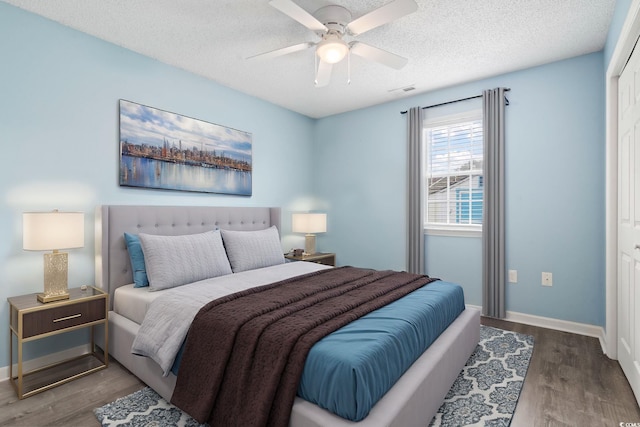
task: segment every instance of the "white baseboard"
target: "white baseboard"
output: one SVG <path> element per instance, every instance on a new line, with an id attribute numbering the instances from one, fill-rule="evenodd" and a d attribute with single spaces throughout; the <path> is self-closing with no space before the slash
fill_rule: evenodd
<path id="1" fill-rule="evenodd" d="M 606 354 L 606 340 L 604 328 L 600 326 L 586 324 L 562 320 L 527 314 L 510 311 L 507 311 L 505 320 L 508 321 L 540 327 L 587 336 L 594 337 L 599 340 L 603 353 Z M 481 310 L 482 306 L 468 305 L 466 306 L 476 308 Z"/>
<path id="2" fill-rule="evenodd" d="M 64 360 L 76 357 L 90 352 L 90 344 L 86 344 L 59 352 L 26 361 L 23 364 L 23 371 L 30 371 L 37 368 L 60 362 Z M 4 367 L 0 367 L 0 382 L 5 381 L 9 379 L 9 367 L 8 365 Z M 13 374 L 16 375 L 17 371 L 17 363 L 14 363 L 13 370 Z"/>

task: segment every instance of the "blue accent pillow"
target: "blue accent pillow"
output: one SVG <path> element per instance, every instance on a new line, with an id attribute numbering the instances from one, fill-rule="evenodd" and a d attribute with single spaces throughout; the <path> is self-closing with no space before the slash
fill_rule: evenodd
<path id="1" fill-rule="evenodd" d="M 144 256 L 141 244 L 138 236 L 124 232 L 124 236 L 130 258 L 131 265 L 133 270 L 134 288 L 147 287 L 149 283 L 146 271 Z"/>

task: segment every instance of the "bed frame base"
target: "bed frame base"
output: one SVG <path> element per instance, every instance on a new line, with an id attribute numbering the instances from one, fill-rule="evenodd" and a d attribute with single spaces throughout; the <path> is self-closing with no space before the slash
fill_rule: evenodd
<path id="1" fill-rule="evenodd" d="M 406 427 L 427 425 L 438 409 L 452 384 L 479 342 L 480 313 L 477 309 L 467 308 L 438 338 L 372 409 L 368 416 L 360 422 L 352 422 L 339 417 L 309 402 L 296 397 L 289 426 L 296 427 L 376 427 L 389 426 Z M 149 358 L 137 356 L 131 353 L 131 347 L 139 325 L 113 312 L 109 312 L 109 330 L 110 354 L 120 363 L 169 402 L 175 386 L 176 378 L 173 374 L 163 378 L 161 368 Z M 102 342 L 104 332 L 101 327 L 97 332 L 97 342 Z"/>

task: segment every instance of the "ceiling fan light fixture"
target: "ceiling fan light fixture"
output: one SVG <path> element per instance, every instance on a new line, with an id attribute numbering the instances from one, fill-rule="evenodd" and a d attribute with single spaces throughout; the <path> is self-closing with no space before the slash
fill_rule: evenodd
<path id="1" fill-rule="evenodd" d="M 316 53 L 321 60 L 329 64 L 334 64 L 340 62 L 347 54 L 349 50 L 348 44 L 339 37 L 335 35 L 329 35 L 319 42 L 316 49 Z"/>

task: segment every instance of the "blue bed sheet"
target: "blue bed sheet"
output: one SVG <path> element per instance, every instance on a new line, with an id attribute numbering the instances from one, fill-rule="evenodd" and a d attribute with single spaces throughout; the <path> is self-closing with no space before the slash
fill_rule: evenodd
<path id="1" fill-rule="evenodd" d="M 459 285 L 441 281 L 435 281 L 414 292 L 345 326 L 317 342 L 312 348 L 307 358 L 298 391 L 299 396 L 344 418 L 354 421 L 359 421 L 366 417 L 373 406 L 395 383 L 410 366 L 465 309 L 463 291 Z"/>
<path id="2" fill-rule="evenodd" d="M 395 383 L 411 365 L 465 309 L 463 290 L 459 285 L 441 281 L 435 281 L 384 307 L 372 312 L 326 336 L 312 347 L 307 357 L 298 390 L 299 396 L 346 419 L 359 421 L 366 417 L 373 406 Z M 177 376 L 184 343 L 172 367 L 172 372 Z"/>

